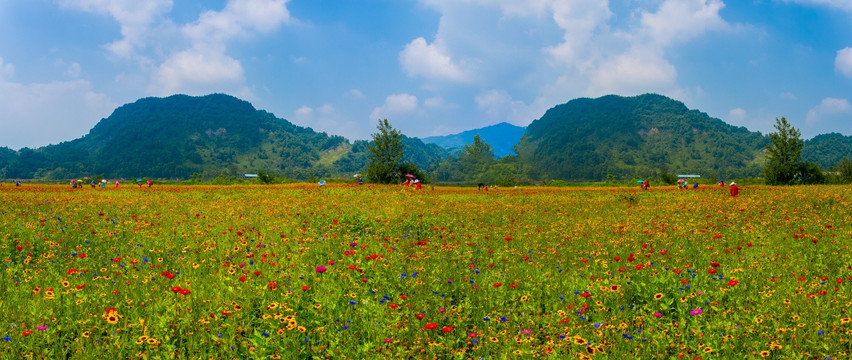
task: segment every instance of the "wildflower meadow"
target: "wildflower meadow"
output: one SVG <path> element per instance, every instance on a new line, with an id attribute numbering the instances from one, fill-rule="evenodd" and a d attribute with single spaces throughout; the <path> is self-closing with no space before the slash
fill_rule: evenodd
<path id="1" fill-rule="evenodd" d="M 231 359 L 515 359 L 538 358 L 835 359 L 852 354 L 852 188 L 847 186 L 743 187 L 735 199 L 719 185 L 680 191 L 670 188 L 519 188 L 479 191 L 475 188 L 427 187 L 421 189 L 374 185 L 170 186 L 72 189 L 64 185 L 0 186 L 0 354 L 0 358 L 55 359 Z"/>

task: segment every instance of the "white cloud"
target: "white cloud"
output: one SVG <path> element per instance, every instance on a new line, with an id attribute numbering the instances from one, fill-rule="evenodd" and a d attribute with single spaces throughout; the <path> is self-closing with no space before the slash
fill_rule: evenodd
<path id="1" fill-rule="evenodd" d="M 784 92 L 780 94 L 779 93 L 779 98 L 783 100 L 795 100 L 797 99 L 796 95 L 791 92 Z"/>
<path id="2" fill-rule="evenodd" d="M 208 11 L 202 14 L 195 23 L 187 25 L 183 28 L 184 33 L 196 44 L 203 43 L 211 43 L 219 45 L 226 41 L 236 37 L 246 37 L 255 31 L 264 33 L 275 30 L 282 24 L 291 20 L 289 12 L 286 5 L 289 0 L 230 0 L 222 11 Z"/>
<path id="3" fill-rule="evenodd" d="M 514 100 L 510 94 L 504 90 L 493 89 L 481 93 L 475 97 L 475 101 L 479 109 L 484 111 L 487 123 L 508 122 L 520 125 L 525 125 L 532 121 L 536 115 L 528 105 L 522 101 Z"/>
<path id="4" fill-rule="evenodd" d="M 370 120 L 371 122 L 393 117 L 395 115 L 401 115 L 414 112 L 418 109 L 418 100 L 415 96 L 407 94 L 396 94 L 386 97 L 384 104 L 373 109 L 370 115 Z"/>
<path id="5" fill-rule="evenodd" d="M 72 78 L 78 78 L 80 75 L 81 71 L 81 67 L 79 63 L 75 62 L 68 66 L 68 67 L 65 73 L 65 75 L 66 75 Z"/>
<path id="6" fill-rule="evenodd" d="M 14 73 L 14 67 L 12 64 L 8 63 L 4 63 L 4 61 L 2 57 L 0 57 L 0 80 L 6 79 L 12 77 Z"/>
<path id="7" fill-rule="evenodd" d="M 652 42 L 661 46 L 666 46 L 694 38 L 709 30 L 726 28 L 727 24 L 718 13 L 726 5 L 720 0 L 666 0 L 655 13 L 643 11 L 641 17 L 642 30 L 650 38 Z"/>
<path id="8" fill-rule="evenodd" d="M 835 69 L 842 74 L 848 77 L 852 78 L 852 47 L 847 47 L 837 51 L 837 55 L 835 61 Z"/>
<path id="9" fill-rule="evenodd" d="M 442 97 L 438 96 L 439 97 L 433 97 L 425 99 L 423 103 L 425 107 L 429 109 L 438 110 L 455 109 L 459 107 L 457 104 L 447 103 Z"/>
<path id="10" fill-rule="evenodd" d="M 303 105 L 296 110 L 295 114 L 298 119 L 304 119 L 308 118 L 313 115 L 313 111 L 314 112 L 312 108 L 305 105 Z"/>
<path id="11" fill-rule="evenodd" d="M 97 123 L 98 119 L 108 116 L 117 105 L 107 96 L 93 91 L 90 83 L 83 80 L 61 81 L 25 84 L 5 81 L 0 77 L 0 129 L 0 145 L 14 148 L 43 146 L 73 139 L 86 134 Z"/>
<path id="12" fill-rule="evenodd" d="M 161 95 L 168 95 L 176 93 L 183 93 L 197 95 L 209 93 L 210 89 L 233 90 L 241 88 L 244 81 L 244 71 L 240 63 L 236 60 L 216 51 L 207 51 L 192 49 L 177 53 L 160 65 L 154 76 L 152 86 L 149 90 L 153 93 Z"/>
<path id="13" fill-rule="evenodd" d="M 596 31 L 605 26 L 607 20 L 612 16 L 607 0 L 591 0 L 587 1 L 556 1 L 551 4 L 553 20 L 564 33 L 563 42 L 558 45 L 546 48 L 545 50 L 555 61 L 571 63 L 578 60 L 580 55 L 588 52 L 589 45 Z"/>
<path id="14" fill-rule="evenodd" d="M 727 122 L 731 124 L 736 124 L 743 123 L 747 118 L 747 113 L 745 109 L 739 108 L 734 109 L 730 110 L 727 116 Z"/>
<path id="15" fill-rule="evenodd" d="M 420 37 L 409 42 L 399 56 L 399 60 L 403 68 L 409 76 L 414 77 L 421 76 L 428 79 L 432 79 L 447 80 L 457 82 L 463 82 L 468 80 L 469 76 L 458 67 L 446 53 L 446 50 L 436 43 L 428 44 L 424 38 Z"/>
<path id="16" fill-rule="evenodd" d="M 590 76 L 590 81 L 586 95 L 595 96 L 610 94 L 626 94 L 630 95 L 639 93 L 654 92 L 664 93 L 673 91 L 676 86 L 677 70 L 659 53 L 649 48 L 636 48 L 628 52 L 614 56 L 601 62 Z"/>
<path id="17" fill-rule="evenodd" d="M 137 49 L 145 47 L 148 40 L 147 35 L 155 22 L 164 14 L 169 12 L 173 4 L 172 0 L 147 0 L 143 1 L 131 0 L 59 0 L 60 5 L 85 11 L 109 15 L 119 22 L 123 38 L 104 46 L 113 54 L 123 57 L 131 57 Z"/>
<path id="18" fill-rule="evenodd" d="M 806 119 L 806 124 L 811 125 L 815 125 L 819 123 L 824 119 L 833 115 L 848 113 L 852 108 L 846 99 L 836 98 L 826 98 L 821 101 L 821 103 L 807 112 Z"/>
<path id="19" fill-rule="evenodd" d="M 351 89 L 344 94 L 345 98 L 354 99 L 363 99 L 366 97 L 365 96 L 360 90 L 356 89 Z"/>

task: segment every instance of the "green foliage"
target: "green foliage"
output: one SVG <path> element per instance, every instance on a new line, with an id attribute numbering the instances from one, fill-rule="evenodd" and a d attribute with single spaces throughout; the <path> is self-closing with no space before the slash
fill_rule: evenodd
<path id="1" fill-rule="evenodd" d="M 400 168 L 403 151 L 402 137 L 401 133 L 390 125 L 387 119 L 381 119 L 377 127 L 378 131 L 372 135 L 373 141 L 368 145 L 369 155 L 369 162 L 366 169 L 366 176 L 369 181 L 386 184 L 400 181 Z"/>
<path id="2" fill-rule="evenodd" d="M 257 179 L 259 183 L 264 184 L 269 184 L 274 183 L 275 179 L 274 175 L 271 174 L 264 171 L 258 171 L 257 174 L 258 175 Z"/>
<path id="3" fill-rule="evenodd" d="M 792 184 L 803 169 L 800 160 L 802 149 L 804 144 L 800 137 L 800 131 L 792 126 L 784 117 L 776 120 L 774 127 L 776 131 L 769 134 L 769 139 L 770 143 L 766 144 L 767 159 L 764 174 L 767 184 Z"/>
<path id="4" fill-rule="evenodd" d="M 830 168 L 831 171 L 832 183 L 841 184 L 848 184 L 852 183 L 852 161 L 848 157 L 844 157 Z"/>

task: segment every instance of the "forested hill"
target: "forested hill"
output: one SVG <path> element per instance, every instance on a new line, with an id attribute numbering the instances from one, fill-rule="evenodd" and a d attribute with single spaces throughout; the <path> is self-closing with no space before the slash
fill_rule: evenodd
<path id="1" fill-rule="evenodd" d="M 802 156 L 805 161 L 811 161 L 817 163 L 824 169 L 828 169 L 837 164 L 845 157 L 852 160 L 852 136 L 846 136 L 836 133 L 818 135 L 811 139 L 804 142 Z"/>
<path id="2" fill-rule="evenodd" d="M 354 147 L 345 138 L 314 131 L 310 128 L 300 127 L 263 110 L 257 110 L 247 102 L 222 93 L 198 97 L 178 95 L 163 98 L 145 98 L 118 108 L 107 118 L 103 119 L 86 135 L 78 139 L 37 149 L 23 149 L 17 152 L 0 151 L 0 177 L 21 178 L 62 179 L 101 175 L 125 178 L 145 177 L 185 179 L 197 174 L 207 177 L 226 176 L 263 171 L 301 179 L 313 176 L 343 176 L 335 162 L 347 157 Z M 367 157 L 350 158 L 346 168 L 351 171 L 363 170 Z M 418 140 L 405 150 L 413 155 L 426 146 Z M 447 154 L 439 148 L 431 162 L 436 162 Z M 430 164 L 427 159 L 417 164 L 426 167 Z"/>
<path id="3" fill-rule="evenodd" d="M 607 96 L 595 99 L 582 98 L 551 108 L 539 119 L 532 122 L 518 148 L 520 160 L 531 165 L 531 178 L 552 179 L 601 180 L 610 175 L 629 178 L 633 176 L 650 177 L 663 171 L 673 173 L 700 174 L 704 177 L 729 178 L 760 175 L 763 165 L 764 136 L 741 127 L 732 126 L 696 110 L 690 110 L 682 103 L 660 95 L 647 94 L 633 97 Z"/>

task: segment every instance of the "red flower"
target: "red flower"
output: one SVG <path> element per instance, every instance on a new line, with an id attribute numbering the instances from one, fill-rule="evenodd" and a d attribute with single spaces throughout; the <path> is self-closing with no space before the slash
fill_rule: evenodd
<path id="1" fill-rule="evenodd" d="M 689 280 L 687 279 L 683 279 L 682 281 L 681 279 L 681 284 L 685 285 L 689 283 Z"/>
<path id="2" fill-rule="evenodd" d="M 424 328 L 427 330 L 434 330 L 438 328 L 438 325 L 434 323 L 429 323 L 424 326 Z"/>
<path id="3" fill-rule="evenodd" d="M 836 278 L 836 283 L 839 284 L 843 283 L 844 279 L 842 278 L 838 278 L 837 280 Z"/>
<path id="4" fill-rule="evenodd" d="M 104 311 L 106 312 L 104 313 L 109 314 L 113 312 L 117 312 L 117 309 L 115 308 L 109 308 Z"/>
<path id="5" fill-rule="evenodd" d="M 508 236 L 503 239 L 506 241 L 511 241 L 512 239 L 512 237 L 508 237 Z"/>
<path id="6" fill-rule="evenodd" d="M 732 280 L 728 282 L 727 285 L 732 287 L 735 286 L 740 282 L 736 280 Z"/>
<path id="7" fill-rule="evenodd" d="M 444 333 L 449 333 L 455 330 L 454 329 L 454 328 L 450 326 L 446 326 L 441 329 L 441 331 Z"/>
<path id="8" fill-rule="evenodd" d="M 514 288 L 518 287 L 518 285 L 514 283 L 512 284 L 510 284 L 510 288 Z"/>
<path id="9" fill-rule="evenodd" d="M 33 332 L 29 330 L 25 330 L 27 331 L 23 331 L 22 334 L 24 336 L 28 336 L 32 334 Z"/>
<path id="10" fill-rule="evenodd" d="M 622 259 L 618 256 L 617 256 L 613 258 L 614 262 L 615 260 L 616 262 L 621 260 Z"/>
<path id="11" fill-rule="evenodd" d="M 78 256 L 79 258 L 83 258 L 87 257 L 87 255 L 83 253 L 84 254 L 79 254 Z"/>
<path id="12" fill-rule="evenodd" d="M 719 267 L 720 265 L 719 263 L 715 262 L 711 262 L 710 266 L 711 265 L 713 267 Z"/>
<path id="13" fill-rule="evenodd" d="M 171 291 L 177 293 L 181 291 L 182 289 L 182 288 L 178 286 L 175 286 L 171 288 Z"/>
<path id="14" fill-rule="evenodd" d="M 244 282 L 248 279 L 244 276 L 241 276 L 238 280 L 241 282 Z"/>
<path id="15" fill-rule="evenodd" d="M 718 271 L 714 268 L 712 268 L 707 271 L 709 275 L 710 274 L 716 274 L 717 272 Z"/>
<path id="16" fill-rule="evenodd" d="M 304 291 L 310 290 L 308 289 L 310 288 L 306 285 L 305 285 L 300 288 Z"/>
<path id="17" fill-rule="evenodd" d="M 414 316 L 419 320 L 422 320 L 425 316 L 426 315 L 422 313 L 418 313 Z"/>
<path id="18" fill-rule="evenodd" d="M 276 281 L 272 281 L 268 283 L 267 288 L 270 290 L 276 290 L 278 286 Z"/>
<path id="19" fill-rule="evenodd" d="M 261 274 L 261 272 L 259 271 L 255 271 L 253 274 L 256 276 L 260 276 Z"/>
<path id="20" fill-rule="evenodd" d="M 395 303 L 391 303 L 390 305 L 389 303 L 389 307 L 392 309 L 396 309 L 399 305 Z"/>
<path id="21" fill-rule="evenodd" d="M 593 296 L 588 292 L 583 292 L 580 296 L 584 298 L 587 298 Z"/>
<path id="22" fill-rule="evenodd" d="M 179 290 L 180 294 L 185 295 L 185 296 L 190 294 L 192 292 L 188 289 L 184 288 L 184 289 Z"/>
<path id="23" fill-rule="evenodd" d="M 492 287 L 497 288 L 501 287 L 502 285 L 501 283 L 497 282 L 496 282 L 492 284 Z"/>

